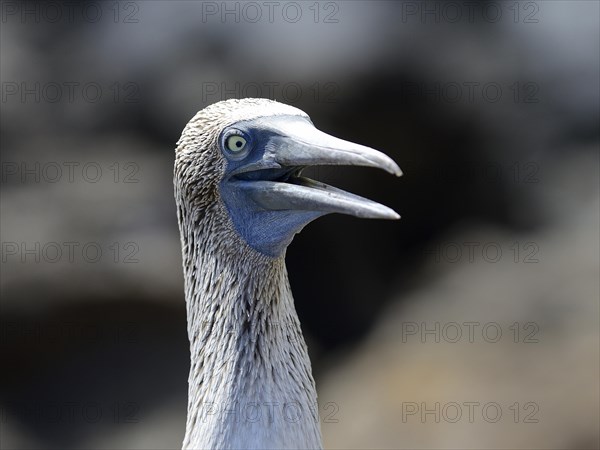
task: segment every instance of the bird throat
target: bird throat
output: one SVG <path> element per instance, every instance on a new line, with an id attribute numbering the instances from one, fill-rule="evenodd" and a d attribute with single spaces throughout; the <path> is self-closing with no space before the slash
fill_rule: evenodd
<path id="1" fill-rule="evenodd" d="M 183 448 L 322 448 L 316 391 L 307 350 L 294 304 L 283 257 L 271 258 L 260 254 L 240 241 L 234 253 L 231 242 L 239 237 L 232 235 L 220 236 L 216 233 L 205 233 L 197 225 L 188 227 L 180 222 L 181 226 L 188 327 L 191 356 L 188 399 L 188 415 Z"/>

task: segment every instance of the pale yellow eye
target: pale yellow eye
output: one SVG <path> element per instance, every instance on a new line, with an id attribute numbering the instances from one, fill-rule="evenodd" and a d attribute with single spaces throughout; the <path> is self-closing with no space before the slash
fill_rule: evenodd
<path id="1" fill-rule="evenodd" d="M 236 153 L 241 151 L 245 148 L 247 141 L 242 136 L 236 135 L 232 135 L 227 138 L 226 143 L 227 149 L 232 152 Z"/>

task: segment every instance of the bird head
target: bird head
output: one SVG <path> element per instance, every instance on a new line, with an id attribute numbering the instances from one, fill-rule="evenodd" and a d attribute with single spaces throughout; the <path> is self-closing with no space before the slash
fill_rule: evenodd
<path id="1" fill-rule="evenodd" d="M 318 130 L 304 112 L 288 105 L 265 99 L 222 100 L 203 109 L 187 124 L 177 145 L 175 168 L 175 186 L 180 216 L 185 213 L 195 223 L 202 221 L 211 210 L 226 220 L 218 226 L 233 228 L 238 236 L 250 247 L 262 254 L 271 257 L 281 256 L 295 235 L 312 220 L 329 213 L 342 213 L 364 218 L 398 219 L 399 215 L 389 208 L 372 201 L 302 176 L 301 171 L 309 166 L 344 165 L 376 167 L 400 177 L 401 171 L 394 161 L 381 152 L 331 136 Z"/>

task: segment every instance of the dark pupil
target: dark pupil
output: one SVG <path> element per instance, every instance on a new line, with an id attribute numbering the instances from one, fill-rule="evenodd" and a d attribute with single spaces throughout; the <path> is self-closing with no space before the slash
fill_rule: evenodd
<path id="1" fill-rule="evenodd" d="M 242 142 L 238 140 L 239 141 L 236 141 L 235 145 L 237 146 L 235 147 L 239 147 L 238 148 L 242 146 Z"/>

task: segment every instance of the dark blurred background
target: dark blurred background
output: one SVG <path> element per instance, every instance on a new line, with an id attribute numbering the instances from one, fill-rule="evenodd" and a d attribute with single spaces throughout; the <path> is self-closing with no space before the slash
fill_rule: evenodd
<path id="1" fill-rule="evenodd" d="M 599 418 L 599 2 L 591 1 L 424 2 L 420 1 L 231 2 L 158 1 L 82 2 L 2 1 L 0 29 L 1 74 L 1 321 L 0 448 L 7 448 L 180 448 L 184 430 L 189 361 L 178 232 L 172 190 L 173 151 L 184 125 L 199 110 L 216 101 L 237 97 L 268 97 L 302 108 L 322 131 L 387 152 L 406 173 L 400 180 L 370 169 L 319 169 L 312 172 L 321 180 L 384 203 L 403 215 L 400 222 L 366 221 L 340 216 L 323 217 L 299 234 L 287 252 L 288 269 L 317 382 L 325 446 L 335 448 L 598 448 Z"/>

